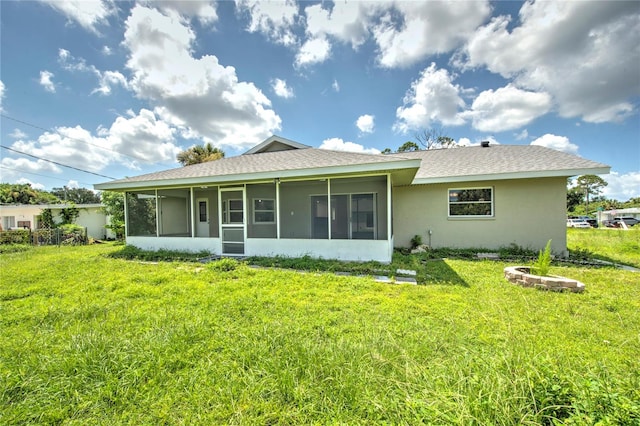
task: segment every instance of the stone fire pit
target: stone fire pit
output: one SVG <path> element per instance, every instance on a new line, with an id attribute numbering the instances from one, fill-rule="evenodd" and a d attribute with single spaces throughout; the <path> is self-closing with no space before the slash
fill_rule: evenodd
<path id="1" fill-rule="evenodd" d="M 504 274 L 506 279 L 512 283 L 526 287 L 532 287 L 546 290 L 557 291 L 583 292 L 585 288 L 584 283 L 572 279 L 556 276 L 540 276 L 531 274 L 531 267 L 525 266 L 513 266 L 504 268 Z"/>

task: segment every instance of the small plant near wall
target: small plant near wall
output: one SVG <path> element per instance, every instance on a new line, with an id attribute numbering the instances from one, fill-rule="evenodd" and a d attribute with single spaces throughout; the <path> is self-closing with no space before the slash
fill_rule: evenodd
<path id="1" fill-rule="evenodd" d="M 414 249 L 415 249 L 423 244 L 422 239 L 422 238 L 420 235 L 416 234 L 411 240 L 411 248 Z"/>
<path id="2" fill-rule="evenodd" d="M 532 266 L 531 272 L 536 275 L 542 276 L 546 276 L 548 275 L 551 262 L 551 240 L 549 240 L 546 245 L 544 251 L 540 249 L 536 262 Z"/>

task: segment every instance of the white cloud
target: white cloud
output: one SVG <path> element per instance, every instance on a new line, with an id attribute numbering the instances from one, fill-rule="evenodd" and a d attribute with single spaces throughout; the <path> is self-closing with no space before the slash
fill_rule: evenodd
<path id="1" fill-rule="evenodd" d="M 102 53 L 106 56 L 109 56 L 113 54 L 113 53 L 112 49 L 108 46 L 104 45 L 102 49 Z"/>
<path id="2" fill-rule="evenodd" d="M 87 65 L 85 60 L 82 58 L 75 58 L 67 49 L 59 49 L 58 56 L 58 61 L 62 68 L 71 72 L 85 72 L 94 74 L 99 79 L 99 86 L 92 90 L 91 94 L 98 93 L 104 95 L 110 95 L 114 86 L 121 86 L 124 88 L 128 88 L 128 82 L 124 75 L 118 71 L 101 71 L 93 65 Z"/>
<path id="3" fill-rule="evenodd" d="M 3 106 L 3 102 L 5 95 L 5 87 L 4 83 L 0 80 L 0 112 L 2 112 L 4 111 Z"/>
<path id="4" fill-rule="evenodd" d="M 297 38 L 292 29 L 296 22 L 296 18 L 298 14 L 298 7 L 294 1 L 287 0 L 285 1 L 263 2 L 252 0 L 236 0 L 236 8 L 241 13 L 248 13 L 250 17 L 250 21 L 247 31 L 252 32 L 260 32 L 276 43 L 287 46 L 291 46 L 297 44 Z"/>
<path id="5" fill-rule="evenodd" d="M 624 174 L 620 174 L 617 172 L 613 171 L 609 174 L 600 176 L 609 184 L 603 188 L 602 193 L 606 198 L 619 200 L 620 201 L 626 201 L 632 198 L 640 197 L 640 171 L 635 171 Z"/>
<path id="6" fill-rule="evenodd" d="M 338 151 L 354 152 L 358 153 L 379 154 L 380 152 L 378 149 L 372 148 L 366 148 L 362 145 L 351 142 L 346 142 L 339 138 L 330 138 L 323 141 L 319 148 L 322 149 Z"/>
<path id="7" fill-rule="evenodd" d="M 8 135 L 15 139 L 23 139 L 27 137 L 28 135 L 21 130 L 17 128 L 16 127 L 13 132 Z"/>
<path id="8" fill-rule="evenodd" d="M 374 120 L 375 117 L 372 115 L 366 114 L 361 116 L 357 119 L 356 124 L 361 133 L 373 133 L 375 125 Z"/>
<path id="9" fill-rule="evenodd" d="M 338 79 L 334 79 L 333 83 L 332 84 L 332 88 L 336 93 L 340 92 L 340 86 L 337 80 Z"/>
<path id="10" fill-rule="evenodd" d="M 330 57 L 331 50 L 331 46 L 327 39 L 322 37 L 307 40 L 301 47 L 295 57 L 295 66 L 298 67 L 306 66 L 323 62 Z"/>
<path id="11" fill-rule="evenodd" d="M 570 142 L 568 138 L 564 136 L 560 136 L 552 134 L 546 134 L 531 142 L 531 145 L 535 145 L 542 146 L 553 149 L 573 154 L 577 154 L 578 146 Z"/>
<path id="12" fill-rule="evenodd" d="M 77 188 L 79 188 L 79 182 L 75 180 L 69 180 L 67 184 L 65 186 L 72 189 Z"/>
<path id="13" fill-rule="evenodd" d="M 168 17 L 155 10 L 136 6 L 127 20 L 123 44 L 130 52 L 126 66 L 133 73 L 129 85 L 138 97 L 149 101 L 157 106 L 154 111 L 160 114 L 162 119 L 193 135 L 197 135 L 205 141 L 236 148 L 245 148 L 263 140 L 281 127 L 281 119 L 271 108 L 271 102 L 252 82 L 239 82 L 234 67 L 220 65 L 217 57 L 208 54 L 196 59 L 192 53 L 195 35 L 189 26 Z"/>
<path id="14" fill-rule="evenodd" d="M 22 177 L 18 179 L 17 179 L 16 183 L 19 184 L 26 184 L 30 185 L 33 189 L 40 190 L 45 190 L 45 186 L 42 184 L 33 182 L 26 178 Z"/>
<path id="15" fill-rule="evenodd" d="M 368 2 L 356 2 L 352 3 L 339 1 L 330 6 L 326 4 L 318 4 L 306 7 L 305 10 L 307 27 L 306 31 L 310 38 L 318 38 L 326 36 L 332 36 L 342 42 L 350 43 L 353 48 L 356 49 L 365 42 L 369 34 L 368 26 L 371 18 L 374 13 L 384 7 L 384 3 Z"/>
<path id="16" fill-rule="evenodd" d="M 412 83 L 403 100 L 404 105 L 396 110 L 397 121 L 394 125 L 394 129 L 401 132 L 417 129 L 430 127 L 432 123 L 439 122 L 445 125 L 459 125 L 465 123 L 459 111 L 466 106 L 460 94 L 465 90 L 452 82 L 453 78 L 446 69 L 437 69 L 434 62 L 429 67 L 424 69 L 417 80 Z"/>
<path id="17" fill-rule="evenodd" d="M 53 8 L 67 17 L 71 21 L 75 21 L 87 30 L 92 32 L 98 34 L 97 26 L 102 25 L 108 25 L 108 17 L 117 12 L 114 2 L 110 0 L 87 1 L 83 0 L 67 0 L 63 1 L 57 0 L 41 0 Z"/>
<path id="18" fill-rule="evenodd" d="M 551 94 L 562 117 L 581 117 L 584 121 L 597 123 L 622 120 L 634 111 L 632 100 L 640 94 L 640 73 L 636 70 L 640 59 L 640 45 L 637 41 L 637 35 L 640 31 L 640 2 L 591 2 L 587 8 L 583 2 L 545 2 L 524 2 L 519 14 L 519 24 L 510 30 L 510 17 L 500 16 L 492 19 L 490 23 L 478 29 L 453 63 L 464 68 L 486 67 L 491 71 L 513 80 L 518 87 Z"/>
<path id="19" fill-rule="evenodd" d="M 272 88 L 275 94 L 280 97 L 287 99 L 294 97 L 294 93 L 292 88 L 287 85 L 286 80 L 278 79 L 280 78 L 276 78 L 271 81 Z"/>
<path id="20" fill-rule="evenodd" d="M 520 133 L 515 134 L 514 136 L 516 140 L 524 140 L 528 138 L 529 136 L 528 131 L 527 129 L 523 129 Z"/>
<path id="21" fill-rule="evenodd" d="M 11 148 L 28 154 L 85 170 L 99 172 L 112 164 L 123 164 L 132 169 L 137 169 L 140 162 L 149 163 L 168 162 L 175 163 L 177 153 L 182 150 L 176 145 L 173 134 L 177 131 L 167 123 L 158 118 L 152 111 L 141 109 L 138 115 L 131 113 L 128 118 L 118 117 L 108 129 L 101 127 L 94 133 L 79 126 L 71 127 L 59 127 L 43 133 L 35 140 L 18 140 L 12 144 Z M 40 160 L 35 161 L 30 159 L 3 157 L 1 165 L 33 173 L 51 172 L 60 173 L 62 169 L 52 163 Z"/>
<path id="22" fill-rule="evenodd" d="M 461 45 L 490 14 L 491 9 L 487 1 L 457 2 L 443 2 L 429 1 L 421 2 L 401 1 L 393 4 L 393 9 L 388 11 L 381 21 L 372 28 L 373 36 L 378 46 L 379 52 L 378 60 L 381 66 L 389 68 L 410 66 L 431 55 L 449 52 Z M 403 19 L 394 19 L 394 12 L 399 13 Z"/>
<path id="23" fill-rule="evenodd" d="M 471 106 L 471 110 L 465 113 L 465 117 L 471 117 L 475 129 L 488 132 L 497 132 L 517 129 L 530 123 L 538 117 L 547 113 L 551 108 L 551 97 L 545 93 L 537 93 L 518 89 L 511 85 L 494 90 L 487 90 L 480 93 Z"/>
<path id="24" fill-rule="evenodd" d="M 500 144 L 495 137 L 491 136 L 487 136 L 487 137 L 478 138 L 473 142 L 468 138 L 465 137 L 461 138 L 457 141 L 457 145 L 463 147 L 480 146 L 483 141 L 487 141 L 492 145 L 500 145 Z"/>
<path id="25" fill-rule="evenodd" d="M 144 1 L 143 4 L 148 7 L 156 7 L 168 14 L 174 12 L 185 18 L 197 17 L 200 22 L 204 24 L 214 24 L 218 19 L 216 8 L 216 3 L 208 0 L 154 0 L 152 1 Z"/>
<path id="26" fill-rule="evenodd" d="M 48 71 L 44 70 L 45 71 L 40 71 L 40 78 L 39 83 L 43 86 L 45 90 L 51 93 L 55 93 L 56 91 L 55 85 L 52 80 L 52 78 L 54 74 Z"/>

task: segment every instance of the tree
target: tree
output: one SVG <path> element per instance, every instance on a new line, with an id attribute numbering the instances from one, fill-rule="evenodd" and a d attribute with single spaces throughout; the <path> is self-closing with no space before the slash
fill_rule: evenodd
<path id="1" fill-rule="evenodd" d="M 53 188 L 51 193 L 60 199 L 66 202 L 72 202 L 78 204 L 89 204 L 100 203 L 100 196 L 92 191 L 88 189 L 84 188 L 70 188 L 66 186 L 60 188 Z"/>
<path id="2" fill-rule="evenodd" d="M 584 196 L 583 192 L 577 188 L 567 188 L 567 209 L 569 212 L 573 212 L 577 206 L 578 206 L 583 202 Z"/>
<path id="3" fill-rule="evenodd" d="M 576 187 L 584 193 L 586 201 L 585 206 L 585 213 L 588 214 L 589 210 L 588 208 L 590 195 L 599 195 L 604 187 L 608 185 L 606 181 L 600 177 L 596 175 L 584 175 L 577 178 L 576 183 Z"/>
<path id="4" fill-rule="evenodd" d="M 56 196 L 45 191 L 40 191 L 31 187 L 31 184 L 16 184 L 2 183 L 0 186 L 0 204 L 57 204 L 61 202 Z"/>
<path id="5" fill-rule="evenodd" d="M 125 225 L 124 196 L 122 193 L 109 191 L 105 191 L 101 193 L 103 206 L 102 211 L 110 218 L 110 224 L 106 225 L 105 228 L 109 229 L 115 233 L 117 239 L 121 239 L 124 237 Z"/>
<path id="6" fill-rule="evenodd" d="M 382 154 L 391 154 L 392 152 L 393 151 L 389 148 L 385 148 L 381 153 Z"/>
<path id="7" fill-rule="evenodd" d="M 207 143 L 203 146 L 195 145 L 177 154 L 177 161 L 181 163 L 184 167 L 185 166 L 218 160 L 225 157 L 225 153 L 220 148 L 214 147 L 211 143 Z"/>
<path id="8" fill-rule="evenodd" d="M 420 149 L 418 145 L 414 142 L 410 141 L 407 141 L 402 145 L 398 148 L 397 152 L 406 152 L 419 151 Z"/>
<path id="9" fill-rule="evenodd" d="M 453 138 L 446 136 L 443 132 L 442 128 L 430 128 L 415 133 L 415 137 L 419 144 L 423 146 L 427 150 L 433 149 L 448 148 L 454 148 L 458 146 Z"/>

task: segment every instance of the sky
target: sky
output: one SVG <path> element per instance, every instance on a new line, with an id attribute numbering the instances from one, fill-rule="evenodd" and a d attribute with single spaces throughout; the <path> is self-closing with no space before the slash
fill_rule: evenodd
<path id="1" fill-rule="evenodd" d="M 603 195 L 623 201 L 640 196 L 640 1 L 489 2 L 485 1 L 257 2 L 242 0 L 221 2 L 168 0 L 131 2 L 125 1 L 0 1 L 0 182 L 29 183 L 36 188 L 49 190 L 61 186 L 92 188 L 96 183 L 178 167 L 177 152 L 208 142 L 236 156 L 274 134 L 318 148 L 376 153 L 388 148 L 394 150 L 423 130 L 434 129 L 465 147 L 487 139 L 496 144 L 542 145 L 612 166 Z"/>

